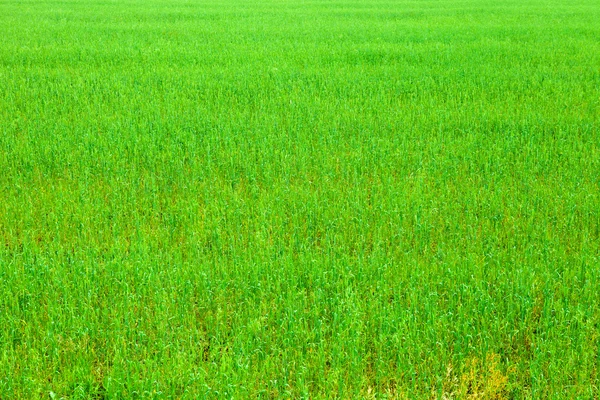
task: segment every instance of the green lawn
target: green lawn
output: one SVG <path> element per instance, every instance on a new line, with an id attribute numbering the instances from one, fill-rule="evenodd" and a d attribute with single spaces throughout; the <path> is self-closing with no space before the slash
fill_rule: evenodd
<path id="1" fill-rule="evenodd" d="M 531 0 L 328 0 L 312 1 L 270 0 L 0 0 L 0 399 L 392 398 L 433 399 L 467 398 L 598 399 L 600 383 L 600 0 Z"/>

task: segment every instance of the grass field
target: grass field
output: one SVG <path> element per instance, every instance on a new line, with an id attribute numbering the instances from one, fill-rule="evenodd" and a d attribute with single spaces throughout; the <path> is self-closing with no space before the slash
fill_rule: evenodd
<path id="1" fill-rule="evenodd" d="M 599 399 L 600 383 L 600 6 L 599 0 L 424 0 L 420 1 L 340 0 L 324 1 L 248 0 L 0 0 L 0 399 L 258 398 L 534 398 Z"/>

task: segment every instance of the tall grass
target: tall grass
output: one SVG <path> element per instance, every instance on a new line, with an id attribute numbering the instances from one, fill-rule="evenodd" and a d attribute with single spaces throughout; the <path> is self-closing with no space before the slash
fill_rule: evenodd
<path id="1" fill-rule="evenodd" d="M 356 398 L 598 398 L 600 349 L 600 6 L 597 1 L 372 1 L 360 0 L 292 2 L 278 0 L 4 1 L 0 10 L 0 398 Z"/>

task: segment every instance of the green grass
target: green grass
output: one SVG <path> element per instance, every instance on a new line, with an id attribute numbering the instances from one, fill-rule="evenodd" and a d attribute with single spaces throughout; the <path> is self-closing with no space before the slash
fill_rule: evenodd
<path id="1" fill-rule="evenodd" d="M 385 398 L 599 398 L 600 356 L 600 3 L 596 0 L 331 1 L 137 0 L 0 0 L 0 398 Z"/>

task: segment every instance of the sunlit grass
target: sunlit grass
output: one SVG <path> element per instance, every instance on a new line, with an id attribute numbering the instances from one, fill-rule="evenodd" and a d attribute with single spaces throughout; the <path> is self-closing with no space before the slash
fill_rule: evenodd
<path id="1" fill-rule="evenodd" d="M 376 1 L 296 2 L 276 1 L 43 1 L 0 1 L 0 398 L 193 398 L 593 398 L 598 395 L 600 311 L 600 5 L 595 1 Z"/>

